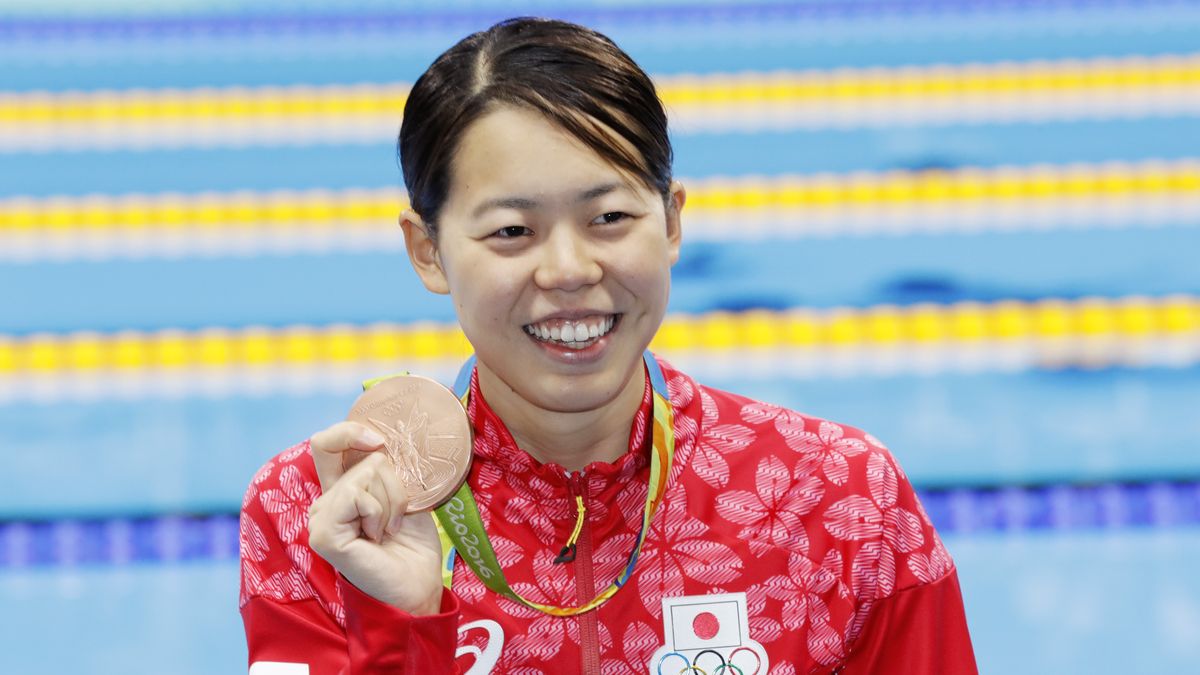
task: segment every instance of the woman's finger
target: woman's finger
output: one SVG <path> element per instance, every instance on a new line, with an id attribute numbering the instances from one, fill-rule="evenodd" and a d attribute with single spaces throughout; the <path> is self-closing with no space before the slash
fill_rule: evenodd
<path id="1" fill-rule="evenodd" d="M 359 519 L 359 526 L 363 536 L 376 542 L 381 542 L 387 511 L 385 507 L 372 492 L 365 490 L 354 491 L 354 503 Z"/>
<path id="2" fill-rule="evenodd" d="M 384 447 L 385 439 L 374 430 L 356 422 L 344 421 L 335 424 L 326 429 L 313 434 L 310 440 L 310 448 L 322 490 L 326 491 L 345 474 L 343 455 L 347 450 L 372 451 Z"/>
<path id="3" fill-rule="evenodd" d="M 389 516 L 386 521 L 386 530 L 392 534 L 398 531 L 407 511 L 409 498 L 407 489 L 397 470 L 389 460 L 379 471 L 380 484 L 386 492 L 390 509 Z"/>
<path id="4" fill-rule="evenodd" d="M 382 541 L 385 529 L 389 526 L 394 508 L 390 495 L 384 485 L 384 477 L 392 471 L 389 460 L 381 454 L 370 456 L 368 460 L 375 460 L 377 456 L 383 459 L 382 463 L 377 460 L 371 463 L 380 465 L 374 467 L 363 489 L 369 495 L 381 506 L 382 511 L 379 515 L 378 522 L 374 521 L 368 523 L 364 520 L 363 529 L 365 534 L 370 538 L 376 541 Z"/>
<path id="5" fill-rule="evenodd" d="M 351 468 L 323 493 L 314 503 L 310 511 L 310 546 L 319 551 L 342 551 L 355 539 L 362 535 L 378 540 L 390 514 L 389 509 L 380 500 L 380 496 L 387 501 L 387 493 L 380 482 L 379 469 L 386 468 L 390 460 L 382 453 L 373 453 L 367 459 Z M 370 487 L 373 482 L 379 485 L 372 491 Z"/>

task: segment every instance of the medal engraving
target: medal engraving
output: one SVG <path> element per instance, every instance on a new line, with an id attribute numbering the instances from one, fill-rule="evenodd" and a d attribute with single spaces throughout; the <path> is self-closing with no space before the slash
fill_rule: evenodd
<path id="1" fill-rule="evenodd" d="M 409 495 L 408 513 L 434 509 L 452 496 L 465 479 L 470 463 L 472 447 L 470 426 L 464 409 L 458 400 L 447 388 L 429 378 L 407 375 L 383 380 L 363 393 L 354 403 L 347 419 L 372 428 L 384 437 L 386 454 L 404 483 Z M 350 450 L 344 454 L 344 465 L 347 469 L 370 453 Z"/>

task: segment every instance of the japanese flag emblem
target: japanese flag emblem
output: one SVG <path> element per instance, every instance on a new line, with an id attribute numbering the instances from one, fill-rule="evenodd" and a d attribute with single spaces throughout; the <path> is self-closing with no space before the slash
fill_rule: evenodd
<path id="1" fill-rule="evenodd" d="M 769 669 L 768 657 L 762 645 L 749 637 L 747 602 L 745 592 L 709 595 L 663 598 L 663 624 L 664 644 L 652 656 L 648 666 L 650 675 L 674 675 L 681 672 L 703 672 L 709 675 L 765 675 Z"/>

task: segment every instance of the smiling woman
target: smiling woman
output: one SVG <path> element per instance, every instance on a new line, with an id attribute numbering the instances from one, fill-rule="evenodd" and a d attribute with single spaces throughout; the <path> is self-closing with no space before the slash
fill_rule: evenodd
<path id="1" fill-rule="evenodd" d="M 432 239 L 415 210 L 401 216 L 412 262 L 428 289 L 452 295 L 461 326 L 477 353 L 480 390 L 522 447 L 536 457 L 577 471 L 593 461 L 614 461 L 627 450 L 628 423 L 640 403 L 644 387 L 641 356 L 662 321 L 667 306 L 670 266 L 678 257 L 683 187 L 670 185 L 667 203 L 647 185 L 626 174 L 541 114 L 521 107 L 499 106 L 468 127 L 458 146 L 437 239 Z"/>
<path id="2" fill-rule="evenodd" d="M 428 290 L 449 295 L 476 357 L 465 366 L 458 387 L 474 431 L 473 464 L 465 485 L 436 515 L 408 512 L 409 495 L 374 431 L 354 422 L 338 423 L 276 457 L 255 475 L 242 514 L 242 605 L 253 672 L 360 672 L 662 672 L 663 665 L 699 672 L 975 673 L 955 568 L 906 478 L 885 446 L 863 431 L 707 387 L 645 351 L 662 323 L 681 237 L 685 190 L 671 178 L 671 153 L 662 106 L 647 75 L 607 38 L 587 28 L 557 21 L 517 18 L 468 37 L 438 58 L 415 84 L 406 107 L 399 148 L 412 208 L 399 217 L 411 263 Z M 348 451 L 367 452 L 367 458 L 347 470 L 341 457 Z"/>

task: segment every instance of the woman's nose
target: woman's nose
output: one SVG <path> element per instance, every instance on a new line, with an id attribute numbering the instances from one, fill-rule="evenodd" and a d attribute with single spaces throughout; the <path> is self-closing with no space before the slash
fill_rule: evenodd
<path id="1" fill-rule="evenodd" d="M 602 269 L 597 259 L 594 247 L 583 237 L 571 228 L 559 227 L 543 242 L 534 278 L 535 284 L 543 289 L 574 290 L 599 282 L 602 275 Z"/>

